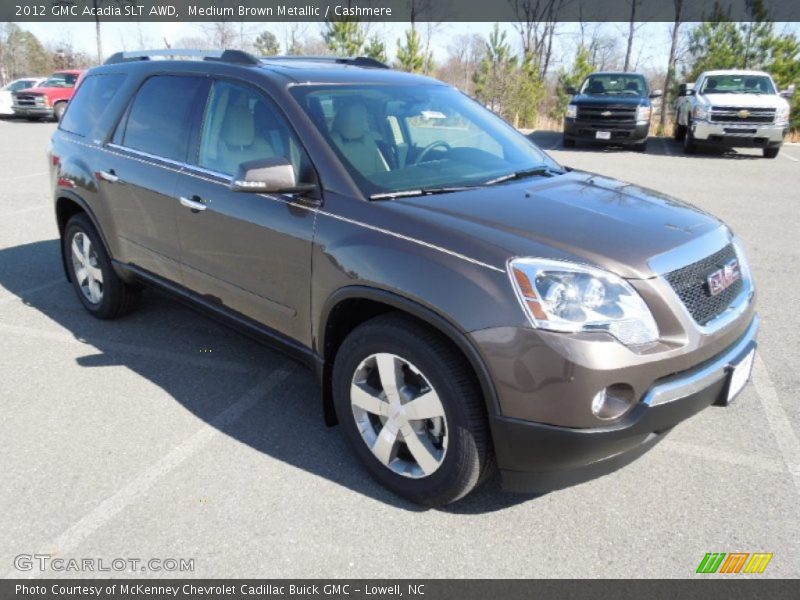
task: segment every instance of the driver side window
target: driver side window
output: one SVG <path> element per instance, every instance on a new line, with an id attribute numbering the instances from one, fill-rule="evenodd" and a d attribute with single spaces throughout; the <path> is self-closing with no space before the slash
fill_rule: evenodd
<path id="1" fill-rule="evenodd" d="M 203 121 L 197 163 L 201 167 L 230 176 L 234 175 L 242 163 L 260 159 L 281 157 L 287 159 L 294 167 L 298 183 L 313 183 L 314 177 L 310 162 L 298 141 L 280 113 L 275 108 L 273 103 L 256 90 L 244 85 L 223 81 L 216 81 L 212 89 Z"/>

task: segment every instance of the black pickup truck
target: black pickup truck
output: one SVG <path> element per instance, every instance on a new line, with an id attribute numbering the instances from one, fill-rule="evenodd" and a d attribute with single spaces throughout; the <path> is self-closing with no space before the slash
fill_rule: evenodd
<path id="1" fill-rule="evenodd" d="M 630 145 L 640 151 L 646 151 L 652 108 L 650 99 L 662 96 L 662 90 L 655 90 L 649 94 L 646 78 L 641 74 L 625 72 L 599 72 L 586 77 L 579 89 L 567 88 L 567 92 L 573 95 L 567 109 L 563 130 L 563 143 L 565 147 L 573 147 L 578 140 L 615 144 Z"/>

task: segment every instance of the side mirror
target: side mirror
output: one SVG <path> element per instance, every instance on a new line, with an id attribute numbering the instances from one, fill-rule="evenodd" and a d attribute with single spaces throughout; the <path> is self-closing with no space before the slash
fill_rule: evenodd
<path id="1" fill-rule="evenodd" d="M 682 97 L 694 95 L 694 84 L 690 83 L 683 83 L 679 85 L 678 95 Z"/>
<path id="2" fill-rule="evenodd" d="M 649 96 L 651 99 L 662 97 L 663 95 L 663 91 L 659 89 L 652 91 Z"/>
<path id="3" fill-rule="evenodd" d="M 300 193 L 314 190 L 316 186 L 312 184 L 297 184 L 295 171 L 293 166 L 285 157 L 275 157 L 273 158 L 259 159 L 242 163 L 231 183 L 230 187 L 233 191 L 263 193 Z"/>
<path id="4" fill-rule="evenodd" d="M 565 89 L 566 93 L 571 95 L 575 95 L 578 93 L 576 88 L 572 86 L 566 86 Z"/>
<path id="5" fill-rule="evenodd" d="M 780 95 L 785 98 L 791 98 L 794 96 L 796 88 L 795 84 L 790 84 L 786 89 L 780 92 Z"/>

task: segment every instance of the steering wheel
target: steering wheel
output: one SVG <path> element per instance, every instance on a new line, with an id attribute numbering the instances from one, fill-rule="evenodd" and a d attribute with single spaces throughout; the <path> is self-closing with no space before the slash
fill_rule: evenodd
<path id="1" fill-rule="evenodd" d="M 447 150 L 451 150 L 451 146 L 446 142 L 442 140 L 437 140 L 439 141 L 435 141 L 424 148 L 413 163 L 415 165 L 420 163 L 428 155 L 430 151 L 437 147 L 443 147 L 447 149 Z"/>

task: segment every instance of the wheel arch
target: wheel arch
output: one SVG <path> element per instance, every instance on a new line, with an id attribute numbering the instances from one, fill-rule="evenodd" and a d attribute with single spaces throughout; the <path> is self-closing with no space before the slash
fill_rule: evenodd
<path id="1" fill-rule="evenodd" d="M 336 354 L 346 336 L 357 326 L 373 317 L 390 312 L 401 312 L 436 330 L 455 347 L 471 367 L 480 385 L 489 417 L 499 414 L 497 394 L 486 365 L 479 351 L 460 327 L 438 312 L 414 300 L 394 292 L 367 286 L 356 285 L 339 289 L 328 298 L 320 316 L 317 343 L 318 352 L 321 358 L 318 369 L 322 390 L 323 409 L 326 424 L 330 426 L 337 424 L 332 397 L 332 370 Z"/>

